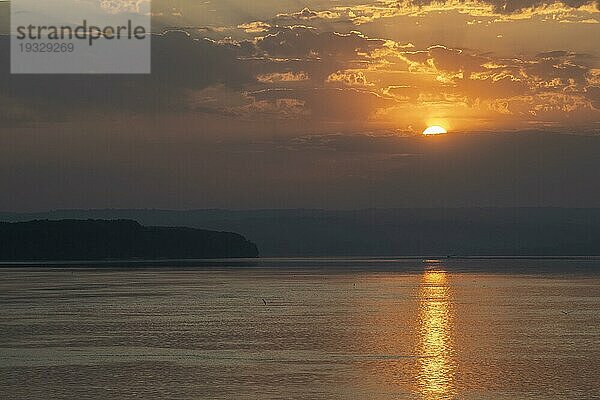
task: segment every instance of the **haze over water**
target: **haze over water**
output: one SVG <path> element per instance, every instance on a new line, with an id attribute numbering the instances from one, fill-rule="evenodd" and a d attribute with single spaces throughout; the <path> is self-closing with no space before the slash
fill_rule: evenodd
<path id="1" fill-rule="evenodd" d="M 597 375 L 600 365 L 600 260 L 437 260 L 328 259 L 298 260 L 283 259 L 254 262 L 206 262 L 199 266 L 139 268 L 63 269 L 0 269 L 0 392 L 10 399 L 198 399 L 202 398 L 317 399 L 490 399 L 588 399 L 600 397 Z"/>

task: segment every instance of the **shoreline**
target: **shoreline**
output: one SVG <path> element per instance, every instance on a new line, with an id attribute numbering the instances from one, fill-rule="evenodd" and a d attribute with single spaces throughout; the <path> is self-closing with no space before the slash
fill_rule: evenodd
<path id="1" fill-rule="evenodd" d="M 565 256 L 520 256 L 513 256 L 412 256 L 335 256 L 269 257 L 247 258 L 218 258 L 184 259 L 145 259 L 133 260 L 129 259 L 101 260 L 42 260 L 0 261 L 0 269 L 47 267 L 78 267 L 83 268 L 106 267 L 125 267 L 129 266 L 150 267 L 177 267 L 208 266 L 202 264 L 211 264 L 215 266 L 226 264 L 234 264 L 232 267 L 248 264 L 255 266 L 261 266 L 278 262 L 300 264 L 311 264 L 317 262 L 325 264 L 337 264 L 347 262 L 362 262 L 370 264 L 402 262 L 407 261 L 419 261 L 425 264 L 435 264 L 448 263 L 454 261 L 499 261 L 506 260 L 517 261 L 521 260 L 526 261 L 600 261 L 600 255 L 588 256 L 583 255 Z"/>

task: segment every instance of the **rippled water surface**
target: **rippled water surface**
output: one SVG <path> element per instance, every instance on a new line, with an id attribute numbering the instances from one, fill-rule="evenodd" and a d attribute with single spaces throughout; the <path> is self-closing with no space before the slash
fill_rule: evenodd
<path id="1" fill-rule="evenodd" d="M 528 399 L 600 399 L 600 262 L 592 260 L 544 260 L 449 261 L 444 260 L 272 260 L 256 262 L 215 262 L 173 267 L 117 266 L 98 268 L 0 268 L 0 397 L 11 399 Z"/>

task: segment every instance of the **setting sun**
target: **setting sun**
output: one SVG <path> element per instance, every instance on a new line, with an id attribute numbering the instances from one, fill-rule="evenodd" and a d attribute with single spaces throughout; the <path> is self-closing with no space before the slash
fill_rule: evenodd
<path id="1" fill-rule="evenodd" d="M 424 130 L 422 134 L 425 135 L 435 135 L 446 134 L 447 132 L 448 131 L 444 128 L 436 125 L 437 126 L 431 126 Z"/>

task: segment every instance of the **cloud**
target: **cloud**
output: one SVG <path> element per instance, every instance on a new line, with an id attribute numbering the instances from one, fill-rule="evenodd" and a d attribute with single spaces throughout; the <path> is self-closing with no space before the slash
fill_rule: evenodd
<path id="1" fill-rule="evenodd" d="M 238 58 L 252 51 L 241 44 L 222 44 L 207 40 L 196 40 L 181 32 L 169 32 L 163 35 L 155 35 L 152 42 L 152 75 L 55 75 L 51 77 L 44 75 L 10 75 L 8 63 L 2 63 L 0 70 L 0 97 L 27 108 L 40 117 L 61 114 L 75 115 L 89 109 L 96 111 L 109 110 L 147 112 L 186 109 L 186 91 L 198 90 L 219 84 L 238 89 L 256 79 Z M 0 59 L 9 59 L 9 37 L 0 37 Z"/>
<path id="2" fill-rule="evenodd" d="M 590 109 L 589 82 L 592 78 L 594 57 L 584 54 L 578 54 L 566 51 L 556 51 L 540 53 L 529 59 L 508 59 L 495 57 L 491 55 L 478 55 L 458 49 L 452 49 L 442 46 L 432 46 L 426 50 L 401 52 L 401 57 L 409 62 L 409 70 L 416 74 L 433 76 L 440 86 L 432 92 L 435 86 L 426 82 L 419 85 L 410 84 L 389 86 L 387 92 L 398 99 L 418 102 L 439 100 L 450 97 L 451 102 L 459 102 L 461 97 L 473 107 L 487 106 L 490 110 L 505 114 L 513 114 L 528 118 L 539 118 L 552 115 L 553 120 L 560 113 L 565 115 Z"/>
<path id="3" fill-rule="evenodd" d="M 104 10 L 110 13 L 116 14 L 121 13 L 148 13 L 150 10 L 150 0 L 100 0 L 100 7 Z"/>
<path id="4" fill-rule="evenodd" d="M 596 86 L 592 86 L 587 88 L 586 94 L 588 98 L 592 103 L 592 104 L 596 109 L 600 110 L 600 87 Z"/>
<path id="5" fill-rule="evenodd" d="M 271 25 L 267 23 L 259 21 L 253 21 L 255 22 L 246 23 L 238 25 L 238 28 L 243 30 L 247 33 L 260 33 L 267 32 L 270 28 L 271 30 Z"/>
<path id="6" fill-rule="evenodd" d="M 178 31 L 170 31 L 154 37 L 152 76 L 52 76 L 11 76 L 5 63 L 0 72 L 0 99 L 6 106 L 0 116 L 1 123 L 13 125 L 29 120 L 58 120 L 93 117 L 117 112 L 135 114 L 201 113 L 226 115 L 233 118 L 260 119 L 266 114 L 275 117 L 322 121 L 336 121 L 350 125 L 365 122 L 395 124 L 404 127 L 413 125 L 427 115 L 469 110 L 469 118 L 501 118 L 530 123 L 556 123 L 574 119 L 588 125 L 598 114 L 597 89 L 600 85 L 594 56 L 566 51 L 543 52 L 528 58 L 507 58 L 439 45 L 421 49 L 404 46 L 394 41 L 373 37 L 354 31 L 344 34 L 302 26 L 271 26 L 252 40 L 219 40 L 199 39 Z M 0 54 L 8 58 L 8 40 L 4 36 L 0 41 Z"/>
<path id="7" fill-rule="evenodd" d="M 196 39 L 184 32 L 170 31 L 152 38 L 152 74 L 145 76 L 56 75 L 51 78 L 41 75 L 20 76 L 9 74 L 7 64 L 0 73 L 0 97 L 12 103 L 11 111 L 5 110 L 0 119 L 14 122 L 17 115 L 28 115 L 36 119 L 67 119 L 113 112 L 137 113 L 198 112 L 223 112 L 247 116 L 255 113 L 280 111 L 286 115 L 300 110 L 318 118 L 356 118 L 370 115 L 376 107 L 386 107 L 392 100 L 374 92 L 351 91 L 338 91 L 324 88 L 327 80 L 358 84 L 365 78 L 359 70 L 352 75 L 345 68 L 359 65 L 367 65 L 373 52 L 383 48 L 387 41 L 369 38 L 359 33 L 341 34 L 333 32 L 319 32 L 303 27 L 280 28 L 276 27 L 255 41 L 245 41 Z M 260 93 L 261 86 L 295 85 L 299 87 L 291 96 L 283 97 L 284 90 L 267 91 L 245 98 L 260 97 L 260 104 L 231 104 L 231 91 Z M 8 59 L 8 38 L 2 37 L 0 51 Z M 210 101 L 199 93 L 206 88 L 214 88 Z"/>
<path id="8" fill-rule="evenodd" d="M 297 73 L 288 71 L 289 72 L 277 72 L 259 75 L 257 76 L 257 80 L 262 83 L 268 83 L 272 84 L 277 83 L 281 84 L 284 83 L 297 82 L 301 82 L 309 80 L 309 77 L 307 73 L 303 71 Z"/>
<path id="9" fill-rule="evenodd" d="M 347 70 L 345 71 L 338 71 L 330 75 L 327 79 L 327 83 L 329 84 L 345 86 L 373 86 L 373 84 L 370 84 L 365 76 L 364 72 L 360 71 Z"/>
<path id="10" fill-rule="evenodd" d="M 319 12 L 313 11 L 307 7 L 296 13 L 281 13 L 276 16 L 276 20 L 281 21 L 307 21 L 316 19 L 333 20 L 339 20 L 342 16 L 342 12 L 326 11 L 328 10 Z"/>
<path id="11" fill-rule="evenodd" d="M 267 22 L 272 25 L 303 24 L 321 27 L 334 23 L 341 25 L 352 24 L 357 26 L 372 23 L 380 19 L 401 16 L 421 16 L 428 13 L 436 13 L 442 11 L 457 10 L 462 13 L 480 17 L 485 16 L 491 17 L 498 16 L 505 20 L 513 18 L 526 18 L 536 14 L 552 14 L 561 21 L 569 22 L 598 23 L 597 19 L 589 18 L 599 11 L 599 0 L 469 0 L 465 1 L 445 0 L 383 0 L 373 4 L 366 3 L 361 5 L 346 6 L 342 5 L 320 10 L 305 8 L 297 12 L 279 14 Z M 576 16 L 568 11 L 579 11 L 583 14 Z"/>
<path id="12" fill-rule="evenodd" d="M 349 153 L 379 155 L 419 156 L 425 151 L 422 147 L 422 141 L 417 136 L 401 136 L 394 132 L 380 132 L 376 133 L 329 134 L 321 135 L 308 135 L 282 139 L 274 142 L 278 147 L 282 147 L 291 151 L 315 151 L 337 153 Z"/>
<path id="13" fill-rule="evenodd" d="M 304 89 L 268 89 L 248 94 L 256 100 L 269 103 L 276 103 L 282 100 L 295 100 L 303 105 L 303 109 L 313 118 L 324 120 L 360 120 L 371 117 L 378 109 L 394 106 L 395 102 L 392 98 L 387 98 L 370 91 L 351 89 L 313 88 L 308 88 Z"/>
<path id="14" fill-rule="evenodd" d="M 561 1 L 553 0 L 484 0 L 483 2 L 491 5 L 494 11 L 500 14 L 509 14 L 519 12 L 525 10 L 544 8 L 552 5 L 559 4 L 573 8 L 578 8 L 589 5 L 593 5 L 598 7 L 598 1 L 594 0 L 559 0 Z M 412 0 L 417 4 L 431 4 L 431 0 Z"/>
<path id="15" fill-rule="evenodd" d="M 264 36 L 259 38 L 256 44 L 257 48 L 274 57 L 328 58 L 334 58 L 340 62 L 356 58 L 359 53 L 368 54 L 382 47 L 386 42 L 385 40 L 369 38 L 358 32 L 343 34 L 335 32 L 320 32 L 312 28 L 301 26 L 293 26 L 291 27 L 274 27 Z"/>

